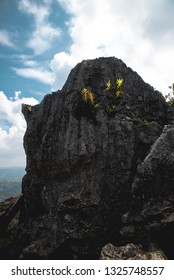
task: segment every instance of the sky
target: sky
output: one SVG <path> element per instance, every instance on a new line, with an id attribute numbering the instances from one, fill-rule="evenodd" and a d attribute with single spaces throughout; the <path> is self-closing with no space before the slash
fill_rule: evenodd
<path id="1" fill-rule="evenodd" d="M 150 84 L 165 95 L 170 92 L 168 87 L 174 82 L 174 35 L 174 0 L 168 0 L 55 0 L 0 0 L 0 167 L 15 166 L 25 166 L 26 158 L 23 148 L 23 138 L 26 128 L 26 124 L 21 112 L 21 103 L 34 105 L 39 103 L 47 93 L 61 89 L 70 71 L 76 64 L 84 59 L 91 59 L 99 57 L 114 56 L 122 60 L 142 77 L 144 81 Z"/>

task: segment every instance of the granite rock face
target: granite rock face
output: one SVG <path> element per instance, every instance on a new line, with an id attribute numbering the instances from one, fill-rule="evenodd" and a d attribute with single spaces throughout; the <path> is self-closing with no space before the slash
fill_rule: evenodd
<path id="1" fill-rule="evenodd" d="M 24 207 L 21 212 L 18 237 L 15 247 L 15 257 L 23 259 L 32 258 L 41 259 L 58 258 L 86 259 L 99 258 L 102 247 L 109 242 L 119 245 L 125 240 L 129 243 L 136 235 L 136 228 L 132 224 L 136 214 L 140 212 L 144 218 L 144 207 L 148 212 L 154 208 L 149 204 L 152 203 L 155 208 L 155 198 L 157 193 L 157 200 L 166 214 L 168 202 L 168 196 L 173 194 L 172 179 L 172 170 L 170 165 L 173 159 L 170 153 L 173 148 L 172 128 L 166 127 L 166 132 L 162 132 L 165 125 L 171 124 L 174 119 L 174 113 L 160 93 L 144 82 L 138 74 L 124 64 L 121 60 L 113 57 L 82 61 L 71 72 L 62 90 L 46 95 L 41 103 L 29 109 L 25 104 L 22 109 L 27 123 L 27 128 L 24 138 L 24 146 L 27 158 L 26 174 L 23 179 L 22 190 L 24 197 Z M 95 105 L 89 101 L 85 101 L 81 93 L 84 88 L 95 94 Z M 162 153 L 163 137 L 168 137 L 171 141 Z M 116 81 L 124 79 L 119 97 Z M 163 174 L 165 164 L 169 166 L 167 173 Z M 111 85 L 107 88 L 109 80 Z M 147 163 L 152 167 L 146 167 Z M 168 157 L 165 162 L 166 153 Z M 154 218 L 156 223 L 158 218 Z"/>

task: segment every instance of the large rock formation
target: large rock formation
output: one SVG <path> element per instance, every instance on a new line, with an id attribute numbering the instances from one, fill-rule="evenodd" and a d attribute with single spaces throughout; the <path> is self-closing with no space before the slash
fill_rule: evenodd
<path id="1" fill-rule="evenodd" d="M 160 199 L 154 222 L 159 222 L 158 212 L 163 210 L 165 220 L 168 202 L 167 198 L 173 194 L 171 162 L 173 157 L 169 154 L 173 148 L 172 127 L 166 127 L 166 131 L 161 135 L 164 126 L 171 123 L 174 118 L 174 112 L 168 105 L 162 95 L 142 80 L 140 76 L 121 61 L 113 57 L 82 61 L 72 70 L 62 90 L 46 95 L 41 103 L 33 107 L 23 106 L 23 111 L 27 124 L 27 129 L 24 139 L 24 146 L 27 158 L 26 174 L 23 179 L 22 190 L 24 197 L 24 207 L 21 212 L 18 236 L 13 253 L 13 257 L 26 258 L 86 259 L 99 258 L 101 249 L 106 244 L 111 242 L 116 245 L 121 245 L 126 241 L 131 242 L 137 234 L 136 229 L 132 224 L 137 212 L 148 220 L 150 213 L 155 211 L 155 199 Z M 170 141 L 163 152 L 163 140 L 166 136 Z M 165 164 L 169 166 L 166 174 L 162 175 L 165 169 Z M 169 157 L 165 161 L 166 153 Z M 139 243 L 145 242 L 138 239 Z M 166 199 L 163 204 L 164 195 Z M 160 169 L 160 159 L 162 164 Z M 122 228 L 122 218 L 124 223 Z"/>

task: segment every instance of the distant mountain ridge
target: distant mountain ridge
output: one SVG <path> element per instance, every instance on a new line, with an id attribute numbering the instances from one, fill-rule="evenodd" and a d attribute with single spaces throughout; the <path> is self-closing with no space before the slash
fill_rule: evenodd
<path id="1" fill-rule="evenodd" d="M 12 196 L 16 196 L 20 194 L 21 192 L 21 187 L 22 177 L 24 176 L 25 172 L 25 171 L 24 167 L 3 167 L 5 168 L 0 168 L 0 201 Z"/>

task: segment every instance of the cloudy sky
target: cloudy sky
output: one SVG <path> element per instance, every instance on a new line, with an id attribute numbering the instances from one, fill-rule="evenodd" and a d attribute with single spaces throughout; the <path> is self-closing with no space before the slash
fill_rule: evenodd
<path id="1" fill-rule="evenodd" d="M 147 82 L 164 94 L 169 92 L 168 88 L 174 81 L 174 52 L 173 48 L 174 20 L 174 0 L 168 0 L 54 0 L 0 0 L 0 167 L 11 166 L 25 166 L 25 155 L 23 149 L 23 136 L 26 126 L 24 119 L 20 112 L 21 104 L 26 103 L 34 105 L 41 101 L 45 94 L 61 88 L 64 83 L 71 68 L 84 59 L 89 59 L 104 56 L 114 56 L 121 59 L 134 70 Z"/>

